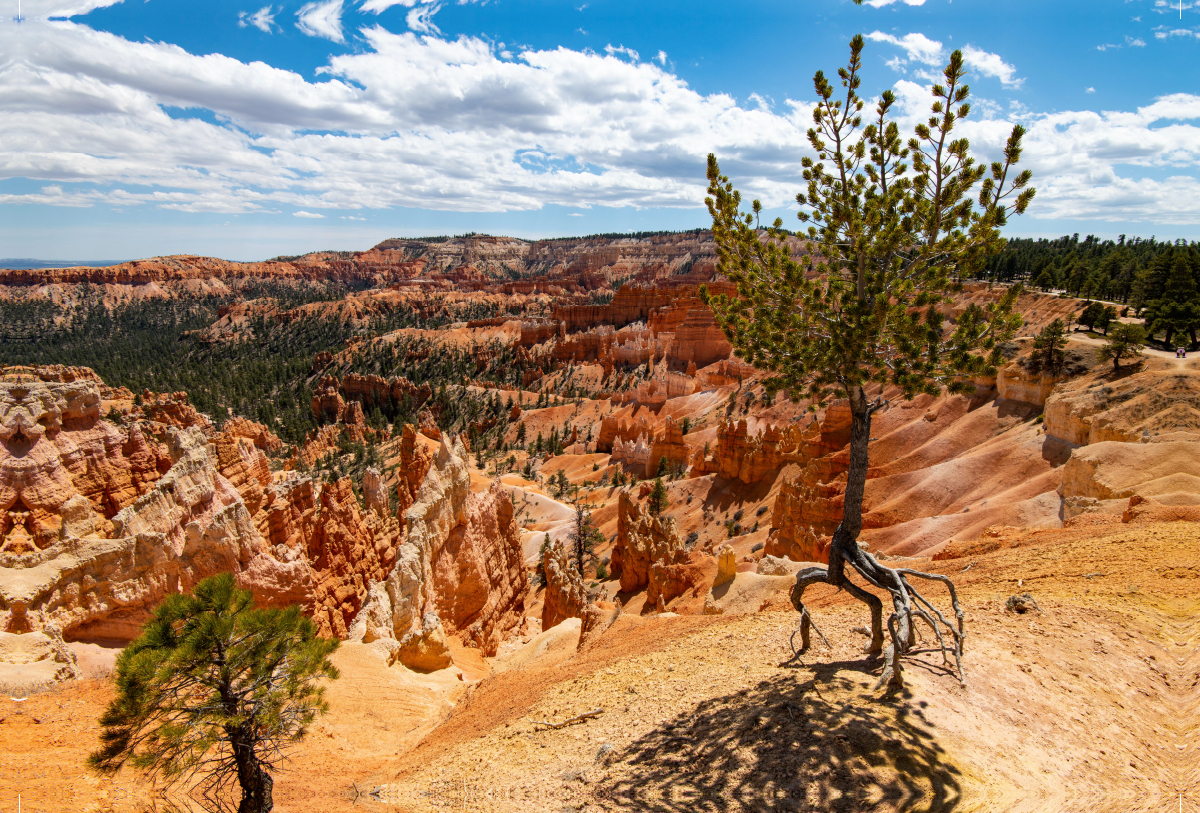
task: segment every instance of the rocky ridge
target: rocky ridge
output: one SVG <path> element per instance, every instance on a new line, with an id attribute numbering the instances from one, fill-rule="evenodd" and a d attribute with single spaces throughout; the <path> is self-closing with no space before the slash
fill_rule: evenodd
<path id="1" fill-rule="evenodd" d="M 6 370 L 0 381 L 0 629 L 6 635 L 35 634 L 60 639 L 130 639 L 159 600 L 217 572 L 234 572 L 264 606 L 302 604 L 324 634 L 344 637 L 367 623 L 385 585 L 396 591 L 398 606 L 388 608 L 386 628 L 374 631 L 399 641 L 422 627 L 425 614 L 439 615 L 446 632 L 490 653 L 520 621 L 527 582 L 510 499 L 499 485 L 477 495 L 467 488 L 465 451 L 458 440 L 427 453 L 409 427 L 398 442 L 402 475 L 391 498 L 378 471 L 369 470 L 363 479 L 364 506 L 346 477 L 324 484 L 294 472 L 272 472 L 261 447 L 279 449 L 278 441 L 260 426 L 237 420 L 221 431 L 177 398 L 147 397 L 142 419 L 101 417 L 102 389 L 95 377 L 49 368 Z M 23 641 L 3 648 L 25 661 Z M 62 648 L 50 647 L 51 662 L 63 664 Z M 70 677 L 70 662 L 54 674 Z"/>

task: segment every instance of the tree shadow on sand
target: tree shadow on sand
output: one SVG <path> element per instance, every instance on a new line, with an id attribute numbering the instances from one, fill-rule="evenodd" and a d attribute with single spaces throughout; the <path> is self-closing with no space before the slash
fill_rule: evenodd
<path id="1" fill-rule="evenodd" d="M 920 708 L 916 708 L 903 697 L 877 698 L 862 690 L 862 663 L 815 664 L 809 680 L 789 670 L 750 689 L 709 700 L 667 722 L 613 756 L 607 776 L 596 788 L 597 800 L 620 808 L 669 813 L 708 811 L 869 811 L 953 811 L 961 801 L 960 775 L 935 740 Z"/>

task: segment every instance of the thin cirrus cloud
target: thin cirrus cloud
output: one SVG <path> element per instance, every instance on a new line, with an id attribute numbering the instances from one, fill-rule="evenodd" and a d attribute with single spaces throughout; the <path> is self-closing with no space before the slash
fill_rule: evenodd
<path id="1" fill-rule="evenodd" d="M 1126 35 L 1124 45 L 1130 47 L 1146 47 L 1146 43 L 1143 39 Z M 1096 46 L 1097 50 L 1102 52 L 1106 51 L 1119 49 L 1124 47 L 1120 44 L 1107 43 Z"/>
<path id="2" fill-rule="evenodd" d="M 942 66 L 947 58 L 946 49 L 941 42 L 933 40 L 918 32 L 911 33 L 901 37 L 876 30 L 866 37 L 872 41 L 889 43 L 903 50 L 904 56 L 887 61 L 891 67 L 903 71 L 911 61 L 926 66 Z M 1017 69 L 998 55 L 967 44 L 962 50 L 967 65 L 982 75 L 999 79 L 1004 88 L 1020 89 L 1025 79 L 1016 77 Z M 927 71 L 919 71 L 917 76 L 929 76 Z"/>
<path id="3" fill-rule="evenodd" d="M 266 33 L 271 33 L 274 25 L 274 14 L 271 6 L 266 6 L 251 14 L 244 12 L 239 13 L 239 27 L 252 26 Z"/>
<path id="4" fill-rule="evenodd" d="M 1161 26 L 1155 29 L 1155 37 L 1160 40 L 1165 40 L 1174 37 L 1190 37 L 1200 39 L 1200 28 L 1193 29 L 1181 28 L 1172 28 Z"/>
<path id="5" fill-rule="evenodd" d="M 1200 8 L 1200 3 L 1193 0 L 1167 2 L 1167 0 L 1155 0 L 1153 11 L 1160 14 L 1166 14 L 1179 13 L 1196 8 Z"/>
<path id="6" fill-rule="evenodd" d="M 786 206 L 803 184 L 801 161 L 809 152 L 810 101 L 789 99 L 772 104 L 761 96 L 743 104 L 725 93 L 700 93 L 659 63 L 621 50 L 527 49 L 505 59 L 497 45 L 472 36 L 448 38 L 367 27 L 355 52 L 331 57 L 312 82 L 291 71 L 217 54 L 197 55 L 169 43 L 130 40 L 65 21 L 51 25 L 0 28 L 0 52 L 16 55 L 0 64 L 0 141 L 0 179 L 31 178 L 37 191 L 4 193 L 0 203 L 237 213 L 292 211 L 296 218 L 358 216 L 358 210 L 403 207 L 465 212 L 535 211 L 543 207 L 702 207 L 705 193 L 704 155 L 714 151 L 745 194 L 774 207 Z M 1030 128 L 1024 155 L 1039 188 L 1034 216 L 1189 225 L 1200 220 L 1200 95 L 1175 93 L 1130 111 L 1029 113 L 1019 116 L 982 105 L 961 126 L 983 161 L 997 159 L 1016 120 Z M 895 83 L 908 124 L 928 116 L 929 88 L 905 76 Z M 942 52 L 915 38 L 899 38 L 905 59 L 926 70 Z M 212 111 L 212 116 L 178 117 L 164 108 Z M 1017 81 L 1001 59 L 990 67 L 998 78 Z"/>
<path id="7" fill-rule="evenodd" d="M 411 31 L 422 34 L 441 34 L 440 30 L 432 20 L 442 8 L 442 0 L 363 0 L 359 8 L 361 12 L 365 13 L 369 12 L 378 15 L 390 8 L 398 6 L 410 9 L 406 15 L 406 24 Z M 459 5 L 463 5 L 472 2 L 479 2 L 479 0 L 458 0 Z"/>
<path id="8" fill-rule="evenodd" d="M 396 6 L 400 6 L 410 8 L 427 0 L 364 0 L 360 7 L 361 12 L 371 12 L 378 15 L 389 8 Z"/>
<path id="9" fill-rule="evenodd" d="M 343 0 L 316 0 L 303 5 L 297 13 L 296 27 L 302 32 L 310 36 L 319 37 L 340 43 L 345 41 L 342 24 Z"/>
<path id="10" fill-rule="evenodd" d="M 440 4 L 435 3 L 416 6 L 406 14 L 406 23 L 410 30 L 422 34 L 439 34 L 440 30 L 433 22 L 433 18 L 441 8 Z"/>

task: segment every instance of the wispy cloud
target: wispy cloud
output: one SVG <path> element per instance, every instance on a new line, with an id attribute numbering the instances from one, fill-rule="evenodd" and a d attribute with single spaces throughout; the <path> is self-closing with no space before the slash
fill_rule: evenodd
<path id="1" fill-rule="evenodd" d="M 1156 27 L 1154 36 L 1160 40 L 1165 40 L 1172 37 L 1187 37 L 1200 38 L 1200 29 L 1176 28 L 1173 29 L 1165 26 Z"/>
<path id="2" fill-rule="evenodd" d="M 253 26 L 266 33 L 272 33 L 272 28 L 274 24 L 274 14 L 272 10 L 272 6 L 266 6 L 251 14 L 244 12 L 239 13 L 239 27 Z"/>
<path id="3" fill-rule="evenodd" d="M 1140 38 L 1126 35 L 1124 45 L 1130 47 L 1146 47 L 1146 42 Z M 1108 43 L 1097 46 L 1097 50 L 1104 52 L 1104 51 L 1120 49 L 1123 45 L 1119 44 Z"/>
<path id="4" fill-rule="evenodd" d="M 943 43 L 929 38 L 922 33 L 916 32 L 900 37 L 876 30 L 867 36 L 872 41 L 887 43 L 903 49 L 905 55 L 888 60 L 887 64 L 892 68 L 904 72 L 910 63 L 931 67 L 942 67 L 948 58 L 947 50 Z M 963 51 L 964 57 L 968 66 L 981 75 L 998 78 L 1005 88 L 1020 88 L 1025 80 L 1016 76 L 1016 68 L 998 55 L 967 44 Z M 914 73 L 917 77 L 932 81 L 941 81 L 938 77 L 925 68 L 918 68 Z"/>
<path id="5" fill-rule="evenodd" d="M 628 57 L 635 62 L 639 61 L 639 56 L 638 52 L 630 48 L 623 46 L 614 46 L 610 44 L 605 46 L 605 51 L 609 56 L 624 55 Z"/>
<path id="6" fill-rule="evenodd" d="M 411 31 L 424 34 L 437 34 L 441 32 L 433 22 L 433 18 L 441 9 L 441 3 L 433 3 L 426 5 L 421 5 L 414 8 L 406 14 L 406 23 Z"/>
<path id="7" fill-rule="evenodd" d="M 963 50 L 966 64 L 982 75 L 998 78 L 1004 87 L 1019 89 L 1023 84 L 1025 79 L 1016 77 L 1016 67 L 1006 62 L 997 54 L 984 51 L 968 44 Z"/>
<path id="8" fill-rule="evenodd" d="M 1155 13 L 1164 14 L 1179 13 L 1196 8 L 1200 8 L 1200 2 L 1193 0 L 1189 0 L 1181 3 L 1177 0 L 1173 2 L 1167 2 L 1167 0 L 1156 0 L 1153 10 Z"/>
<path id="9" fill-rule="evenodd" d="M 866 5 L 876 8 L 887 6 L 897 2 L 902 2 L 907 5 L 912 6 L 920 6 L 924 4 L 925 0 L 866 0 Z"/>
<path id="10" fill-rule="evenodd" d="M 412 7 L 423 0 L 364 0 L 360 7 L 360 11 L 378 14 L 394 6 L 400 6 L 408 8 Z"/>
<path id="11" fill-rule="evenodd" d="M 345 42 L 342 26 L 343 0 L 316 0 L 305 5 L 297 12 L 297 20 L 296 27 L 304 33 L 310 36 L 325 38 L 337 42 Z"/>
<path id="12" fill-rule="evenodd" d="M 908 34 L 903 37 L 899 37 L 879 31 L 874 31 L 866 37 L 872 41 L 889 43 L 903 49 L 906 54 L 906 60 L 901 60 L 898 65 L 906 64 L 906 61 L 913 61 L 928 65 L 940 65 L 944 59 L 944 47 L 941 42 L 930 39 L 923 34 L 918 32 Z"/>
<path id="13" fill-rule="evenodd" d="M 312 213 L 305 211 L 297 211 L 292 213 L 294 217 L 306 219 L 323 219 L 324 215 L 316 213 Z"/>

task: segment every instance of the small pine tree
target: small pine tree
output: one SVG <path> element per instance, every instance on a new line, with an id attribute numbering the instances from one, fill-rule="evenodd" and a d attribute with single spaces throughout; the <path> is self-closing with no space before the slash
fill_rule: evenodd
<path id="1" fill-rule="evenodd" d="M 575 502 L 574 507 L 574 518 L 569 538 L 570 544 L 570 551 L 574 558 L 577 571 L 582 579 L 585 575 L 585 569 L 588 564 L 595 560 L 595 547 L 603 541 L 603 535 L 595 526 L 592 521 L 591 516 L 582 502 Z"/>
<path id="2" fill-rule="evenodd" d="M 1089 303 L 1082 313 L 1077 317 L 1077 322 L 1090 330 L 1095 328 L 1098 323 L 1102 320 L 1104 313 L 1104 307 L 1101 303 L 1093 301 Z"/>
<path id="3" fill-rule="evenodd" d="M 1031 282 L 1032 286 L 1036 287 L 1044 291 L 1048 291 L 1057 286 L 1057 281 L 1051 269 L 1048 267 L 1042 270 Z"/>
<path id="4" fill-rule="evenodd" d="M 1097 327 L 1102 330 L 1107 338 L 1110 326 L 1115 322 L 1118 317 L 1117 307 L 1109 305 L 1104 307 L 1103 311 L 1097 323 Z"/>
<path id="5" fill-rule="evenodd" d="M 547 532 L 543 537 L 539 550 L 537 561 L 538 562 L 535 573 L 534 579 L 536 587 L 544 587 L 546 584 L 546 578 L 544 566 L 545 559 L 545 555 L 551 544 L 551 540 Z"/>
<path id="6" fill-rule="evenodd" d="M 158 606 L 139 637 L 124 650 L 116 662 L 116 696 L 102 715 L 101 747 L 88 757 L 89 767 L 112 775 L 126 763 L 168 783 L 183 782 L 199 788 L 206 798 L 223 799 L 238 785 L 240 792 L 239 813 L 268 813 L 272 808 L 272 775 L 284 758 L 284 749 L 302 740 L 314 718 L 328 710 L 319 681 L 340 676 L 328 658 L 338 647 L 339 640 L 319 638 L 315 625 L 296 605 L 285 609 L 252 609 L 252 593 L 236 588 L 232 574 L 224 573 L 199 582 L 191 595 L 171 595 Z"/>
<path id="7" fill-rule="evenodd" d="M 1120 363 L 1123 358 L 1135 358 L 1141 356 L 1145 342 L 1145 332 L 1142 325 L 1137 324 L 1115 323 L 1107 342 L 1100 348 L 1099 355 L 1101 361 L 1112 360 L 1115 372 L 1120 369 Z"/>
<path id="8" fill-rule="evenodd" d="M 666 509 L 668 502 L 668 494 L 661 477 L 655 479 L 654 484 L 648 497 L 647 508 L 651 514 L 656 516 L 660 514 Z"/>
<path id="9" fill-rule="evenodd" d="M 1030 363 L 1034 370 L 1056 376 L 1063 368 L 1065 364 L 1065 350 L 1067 343 L 1064 323 L 1059 319 L 1055 319 L 1038 333 L 1033 342 L 1033 351 L 1030 357 Z"/>

